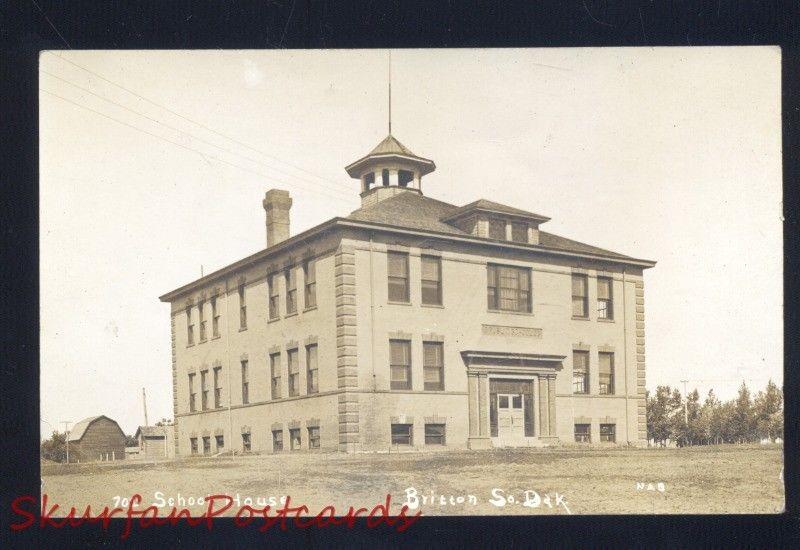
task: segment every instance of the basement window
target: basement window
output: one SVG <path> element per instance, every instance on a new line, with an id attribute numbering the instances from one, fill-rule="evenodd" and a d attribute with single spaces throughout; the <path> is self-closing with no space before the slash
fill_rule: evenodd
<path id="1" fill-rule="evenodd" d="M 391 424 L 391 441 L 392 445 L 405 445 L 409 446 L 412 445 L 413 439 L 413 424 Z"/>
<path id="2" fill-rule="evenodd" d="M 574 424 L 574 436 L 575 442 L 582 443 L 591 443 L 590 430 L 590 424 Z"/>
<path id="3" fill-rule="evenodd" d="M 445 445 L 445 438 L 446 428 L 445 424 L 425 424 L 425 445 Z"/>
<path id="4" fill-rule="evenodd" d="M 615 424 L 600 424 L 600 442 L 615 442 Z"/>

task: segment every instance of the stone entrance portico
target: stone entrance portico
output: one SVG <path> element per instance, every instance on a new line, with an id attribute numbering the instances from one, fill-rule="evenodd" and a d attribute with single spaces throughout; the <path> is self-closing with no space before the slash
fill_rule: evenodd
<path id="1" fill-rule="evenodd" d="M 472 449 L 490 448 L 497 445 L 532 445 L 556 440 L 555 378 L 566 356 L 541 354 L 471 351 L 461 351 L 466 366 L 468 381 L 468 412 L 469 426 L 468 447 Z M 525 413 L 525 424 L 524 437 L 511 442 L 502 436 L 498 423 L 497 396 L 522 395 Z"/>

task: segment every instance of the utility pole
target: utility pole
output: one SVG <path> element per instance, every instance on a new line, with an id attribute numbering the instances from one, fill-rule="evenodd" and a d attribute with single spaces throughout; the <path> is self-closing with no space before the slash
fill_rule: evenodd
<path id="1" fill-rule="evenodd" d="M 688 427 L 688 399 L 687 388 L 686 384 L 688 383 L 688 380 L 681 380 L 684 386 L 684 415 L 685 423 Z"/>
<path id="2" fill-rule="evenodd" d="M 142 391 L 143 404 L 144 412 L 144 425 L 147 426 L 149 425 L 148 420 L 146 401 L 146 398 L 145 389 L 143 386 Z"/>
<path id="3" fill-rule="evenodd" d="M 69 424 L 73 423 L 70 421 L 63 421 L 60 423 L 64 424 L 65 428 L 65 432 L 66 454 L 66 459 L 67 465 L 69 462 Z"/>

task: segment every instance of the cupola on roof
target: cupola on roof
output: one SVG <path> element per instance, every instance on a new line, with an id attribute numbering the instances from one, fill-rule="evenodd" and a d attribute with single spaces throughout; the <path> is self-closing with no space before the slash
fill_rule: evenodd
<path id="1" fill-rule="evenodd" d="M 404 164 L 410 164 L 418 169 L 420 176 L 425 175 L 435 170 L 435 165 L 433 161 L 419 156 L 415 154 L 409 149 L 397 140 L 393 135 L 389 134 L 368 154 L 345 168 L 349 175 L 354 178 L 360 178 L 366 172 L 379 165 L 393 162 L 400 162 Z"/>

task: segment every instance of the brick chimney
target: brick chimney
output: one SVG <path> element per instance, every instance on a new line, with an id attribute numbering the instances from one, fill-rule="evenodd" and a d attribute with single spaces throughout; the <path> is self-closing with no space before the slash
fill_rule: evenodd
<path id="1" fill-rule="evenodd" d="M 267 247 L 273 246 L 289 238 L 290 234 L 290 209 L 292 204 L 292 200 L 287 190 L 271 189 L 266 194 L 262 204 L 266 214 L 266 237 Z"/>

